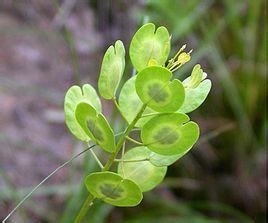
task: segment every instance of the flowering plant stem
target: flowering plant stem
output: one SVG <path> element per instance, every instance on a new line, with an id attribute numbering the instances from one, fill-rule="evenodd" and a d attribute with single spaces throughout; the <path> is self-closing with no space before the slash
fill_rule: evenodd
<path id="1" fill-rule="evenodd" d="M 144 103 L 140 110 L 137 114 L 135 118 L 133 120 L 128 126 L 117 142 L 115 152 L 111 154 L 108 160 L 102 170 L 103 171 L 108 171 L 114 162 L 116 157 L 120 150 L 126 139 L 126 138 L 134 127 L 137 122 L 141 117 L 146 107 L 146 103 L 145 105 Z M 89 194 L 82 206 L 75 220 L 75 223 L 79 223 L 83 220 L 89 209 L 92 205 L 95 198 L 95 197 L 90 194 Z"/>

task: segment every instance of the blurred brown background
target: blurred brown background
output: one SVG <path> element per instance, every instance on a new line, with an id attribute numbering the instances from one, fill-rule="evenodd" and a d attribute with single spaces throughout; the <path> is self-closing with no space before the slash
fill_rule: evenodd
<path id="1" fill-rule="evenodd" d="M 164 222 L 169 223 L 184 222 L 265 222 L 266 199 L 266 162 L 265 143 L 267 119 L 265 102 L 266 94 L 266 30 L 267 18 L 264 13 L 265 0 L 220 0 L 186 1 L 172 0 L 137 1 L 127 0 L 59 0 L 0 0 L 0 208 L 0 219 L 4 218 L 8 213 L 28 191 L 64 161 L 83 149 L 82 145 L 73 138 L 64 124 L 63 103 L 65 92 L 73 84 L 89 83 L 96 87 L 103 53 L 116 39 L 122 39 L 127 49 L 132 36 L 138 27 L 147 21 L 166 26 L 172 35 L 172 53 L 185 43 L 194 50 L 192 60 L 175 74 L 179 78 L 187 77 L 195 63 L 201 63 L 213 83 L 213 88 L 206 102 L 196 111 L 189 116 L 201 125 L 201 139 L 192 151 L 170 168 L 164 182 L 152 192 L 146 193 L 142 204 L 134 208 L 115 208 L 98 201 L 88 215 L 88 222 L 124 222 L 131 223 Z M 97 169 L 90 155 L 86 154 L 58 173 L 33 195 L 12 217 L 10 222 L 73 222 L 86 193 L 82 183 L 82 176 Z M 105 114 L 116 131 L 122 129 L 122 121 L 115 113 L 111 103 L 103 101 Z M 130 77 L 132 70 L 128 55 L 124 78 Z"/>

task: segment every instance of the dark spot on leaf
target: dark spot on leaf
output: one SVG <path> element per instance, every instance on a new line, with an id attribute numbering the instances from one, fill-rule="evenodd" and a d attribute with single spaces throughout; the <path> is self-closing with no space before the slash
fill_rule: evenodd
<path id="1" fill-rule="evenodd" d="M 152 137 L 161 144 L 165 145 L 174 143 L 178 138 L 178 134 L 171 129 L 167 127 L 165 127 L 163 128 Z"/>
<path id="2" fill-rule="evenodd" d="M 148 86 L 148 95 L 156 102 L 164 102 L 168 96 L 168 93 L 166 92 L 164 88 L 161 87 L 163 86 L 158 83 L 155 83 Z"/>
<path id="3" fill-rule="evenodd" d="M 109 198 L 114 199 L 121 197 L 121 195 L 123 191 L 123 190 L 120 186 L 116 185 L 109 184 L 105 184 L 100 186 L 100 191 L 101 189 L 102 194 Z"/>
<path id="4" fill-rule="evenodd" d="M 104 139 L 101 131 L 96 125 L 95 120 L 93 120 L 89 119 L 88 121 L 87 119 L 87 126 L 89 130 L 98 141 L 103 141 Z"/>

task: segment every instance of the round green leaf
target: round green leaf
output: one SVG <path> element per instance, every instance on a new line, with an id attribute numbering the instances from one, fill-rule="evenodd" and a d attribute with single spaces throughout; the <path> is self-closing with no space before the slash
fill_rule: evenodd
<path id="1" fill-rule="evenodd" d="M 149 23 L 142 26 L 134 35 L 130 44 L 129 52 L 130 58 L 134 67 L 139 71 L 143 69 L 149 65 L 153 60 L 153 64 L 156 64 L 160 66 L 164 65 L 168 57 L 170 50 L 170 37 L 168 31 L 165 27 L 161 26 L 155 32 L 155 24 Z"/>
<path id="2" fill-rule="evenodd" d="M 191 112 L 198 108 L 204 102 L 208 95 L 210 91 L 212 85 L 210 80 L 209 79 L 205 79 L 207 75 L 203 71 L 200 66 L 201 65 L 196 65 L 194 68 L 192 73 L 190 77 L 186 78 L 183 82 L 183 83 L 185 87 L 185 99 L 183 105 L 179 108 L 178 112 L 187 113 Z M 199 77 L 202 76 L 201 78 Z"/>
<path id="3" fill-rule="evenodd" d="M 173 114 L 164 114 L 156 116 L 146 123 L 142 128 L 141 133 L 141 137 L 144 144 L 151 150 L 156 153 L 163 155 L 174 155 L 185 154 L 194 144 L 197 140 L 199 136 L 199 128 L 197 124 L 191 121 L 189 122 L 189 118 L 187 115 L 179 113 L 175 113 Z"/>
<path id="4" fill-rule="evenodd" d="M 114 134 L 109 124 L 105 118 L 101 113 L 99 115 L 96 111 L 92 106 L 86 103 L 82 102 L 77 105 L 75 113 L 76 119 L 81 127 L 88 136 L 89 137 L 97 144 L 106 151 L 109 152 L 114 152 L 115 148 L 115 139 Z"/>
<path id="5" fill-rule="evenodd" d="M 135 85 L 135 81 L 137 76 L 133 76 L 128 80 L 126 82 L 123 86 L 120 93 L 119 98 L 119 103 L 120 109 L 122 113 L 128 122 L 129 123 L 131 123 L 136 116 L 137 114 L 140 110 L 143 104 L 136 92 Z M 149 120 L 153 117 L 151 116 L 147 117 L 145 117 L 140 119 L 136 124 L 137 127 L 141 127 L 143 125 Z M 143 114 L 154 113 L 156 112 L 154 111 L 148 107 L 147 107 L 144 112 Z"/>
<path id="6" fill-rule="evenodd" d="M 80 126 L 77 121 L 75 117 L 75 110 L 77 105 L 81 102 L 85 102 L 89 104 L 95 108 L 98 114 L 99 113 L 101 112 L 101 103 L 99 98 L 95 90 L 91 85 L 87 84 L 83 85 L 82 89 L 78 86 L 74 86 L 70 87 L 65 96 L 64 104 L 65 120 L 67 126 L 73 135 L 77 137 L 79 139 L 83 141 L 89 141 L 90 139 L 89 137 Z"/>
<path id="7" fill-rule="evenodd" d="M 167 69 L 162 67 L 156 66 L 151 66 L 146 68 L 139 72 L 136 79 L 135 84 L 136 91 L 142 102 L 146 104 L 151 108 L 156 111 L 161 112 L 173 112 L 178 110 L 183 103 L 185 95 L 183 84 L 178 80 L 169 81 L 173 74 Z"/>
<path id="8" fill-rule="evenodd" d="M 106 99 L 110 99 L 114 97 L 118 86 L 123 74 L 125 66 L 125 51 L 123 43 L 120 40 L 116 41 L 115 46 L 110 46 L 107 50 L 103 58 L 98 84 L 98 87 L 100 95 Z"/>
<path id="9" fill-rule="evenodd" d="M 143 197 L 142 193 L 138 185 L 132 181 L 128 179 L 124 179 L 119 175 L 115 173 L 106 171 L 107 172 L 103 172 L 93 173 L 87 176 L 85 180 L 85 184 L 88 191 L 94 196 L 106 202 L 115 206 L 134 206 L 138 205 L 141 201 Z"/>
<path id="10" fill-rule="evenodd" d="M 130 150 L 124 155 L 123 159 L 127 161 L 144 159 L 148 159 L 147 161 L 133 162 L 120 162 L 118 166 L 118 173 L 125 178 L 127 178 L 134 181 L 134 182 L 138 184 L 142 191 L 148 191 L 152 189 L 158 185 L 164 178 L 167 170 L 167 166 L 158 167 L 154 165 L 150 162 L 149 161 L 152 152 L 145 147 L 141 146 L 140 147 L 136 147 Z"/>

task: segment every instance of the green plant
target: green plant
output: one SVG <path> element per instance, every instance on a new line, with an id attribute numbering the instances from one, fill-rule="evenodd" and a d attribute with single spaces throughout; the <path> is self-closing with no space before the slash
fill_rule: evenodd
<path id="1" fill-rule="evenodd" d="M 124 71 L 125 63 L 125 52 L 124 45 L 120 40 L 116 41 L 115 46 L 110 46 L 104 55 L 98 84 L 99 94 L 105 99 L 112 100 L 127 123 L 127 127 L 116 141 L 115 135 L 107 120 L 101 112 L 101 103 L 94 88 L 87 84 L 82 87 L 72 86 L 68 91 L 65 98 L 65 111 L 66 123 L 73 135 L 88 144 L 92 141 L 110 155 L 105 165 L 95 156 L 102 171 L 89 174 L 84 181 L 89 194 L 75 221 L 80 223 L 94 199 L 98 198 L 107 203 L 117 206 L 137 206 L 141 201 L 143 196 L 142 192 L 150 190 L 157 186 L 164 179 L 168 166 L 175 162 L 190 150 L 199 137 L 199 126 L 185 114 L 196 109 L 203 103 L 211 88 L 211 80 L 205 79 L 206 75 L 199 64 L 194 67 L 190 77 L 182 81 L 173 78 L 173 72 L 189 61 L 191 52 L 184 52 L 185 46 L 180 49 L 173 58 L 166 63 L 170 50 L 170 36 L 166 27 L 160 27 L 155 30 L 155 24 L 149 23 L 141 27 L 135 34 L 131 42 L 129 52 L 131 61 L 138 74 L 127 80 L 122 88 L 117 102 L 118 87 Z M 134 139 L 129 136 L 133 130 L 140 130 L 141 142 Z M 131 148 L 125 153 L 125 145 L 126 139 L 139 146 Z M 113 164 L 118 164 L 117 173 L 109 171 Z M 117 158 L 121 149 L 122 151 L 121 157 Z"/>
<path id="2" fill-rule="evenodd" d="M 173 73 L 191 59 L 190 52 L 184 53 L 185 45 L 167 62 L 170 50 L 170 35 L 165 27 L 160 27 L 155 31 L 155 24 L 149 23 L 141 27 L 135 34 L 130 45 L 129 53 L 132 64 L 138 73 L 126 81 L 122 88 L 117 102 L 118 87 L 124 71 L 125 63 L 125 52 L 124 45 L 120 40 L 116 41 L 115 46 L 110 46 L 104 55 L 98 85 L 99 94 L 105 99 L 112 100 L 119 112 L 126 121 L 126 129 L 121 133 L 115 134 L 102 112 L 101 102 L 95 89 L 87 83 L 81 87 L 73 86 L 67 91 L 64 103 L 65 121 L 71 133 L 78 139 L 89 145 L 85 150 L 74 156 L 56 169 L 31 190 L 5 218 L 4 222 L 48 179 L 62 168 L 69 164 L 79 156 L 90 150 L 102 170 L 89 174 L 84 181 L 89 194 L 76 218 L 75 222 L 81 222 L 95 199 L 97 198 L 115 206 L 129 207 L 138 205 L 143 197 L 143 193 L 154 188 L 164 179 L 168 166 L 174 163 L 189 151 L 197 141 L 199 137 L 199 126 L 185 114 L 197 109 L 205 100 L 211 88 L 211 81 L 206 79 L 206 75 L 199 64 L 195 65 L 190 76 L 183 81 L 174 78 Z M 97 146 L 110 155 L 104 166 L 92 149 Z M 128 136 L 133 130 L 140 131 L 141 142 Z M 126 140 L 130 141 L 138 146 L 126 151 Z M 110 170 L 113 164 L 117 164 L 117 171 L 113 172 Z M 120 151 L 122 151 L 121 158 L 117 157 Z M 116 141 L 116 136 L 120 137 Z"/>

